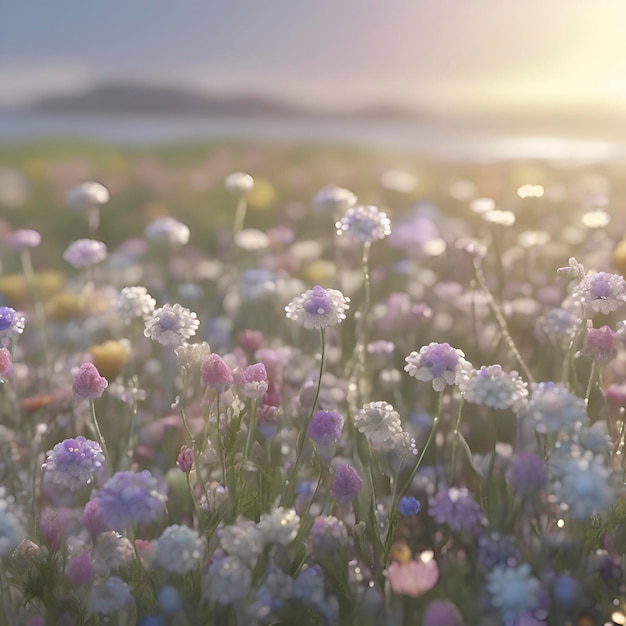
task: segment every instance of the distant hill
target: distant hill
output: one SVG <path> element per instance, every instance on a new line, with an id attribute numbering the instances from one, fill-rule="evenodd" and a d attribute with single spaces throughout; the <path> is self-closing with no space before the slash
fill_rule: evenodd
<path id="1" fill-rule="evenodd" d="M 173 115 L 221 117 L 311 118 L 353 118 L 373 120 L 406 120 L 418 118 L 416 113 L 390 106 L 374 106 L 348 112 L 316 109 L 303 107 L 268 97 L 256 95 L 213 95 L 200 93 L 177 87 L 118 82 L 101 84 L 81 94 L 46 96 L 31 104 L 30 110 L 40 113 L 54 114 L 121 116 Z"/>

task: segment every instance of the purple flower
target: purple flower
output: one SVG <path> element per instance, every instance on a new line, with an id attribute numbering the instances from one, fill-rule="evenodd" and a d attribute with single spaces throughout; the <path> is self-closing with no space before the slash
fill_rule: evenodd
<path id="1" fill-rule="evenodd" d="M 348 544 L 348 536 L 346 528 L 343 522 L 334 516 L 316 516 L 310 531 L 310 535 L 313 555 L 318 561 L 327 557 L 331 557 L 342 551 Z"/>
<path id="2" fill-rule="evenodd" d="M 132 524 L 145 524 L 155 521 L 164 511 L 167 498 L 164 488 L 148 470 L 137 473 L 129 472 L 117 472 L 107 481 L 97 494 L 98 505 L 104 522 L 117 530 L 123 530 Z"/>
<path id="3" fill-rule="evenodd" d="M 419 501 L 415 498 L 411 496 L 407 496 L 400 499 L 398 503 L 398 510 L 402 516 L 406 517 L 410 517 L 418 514 L 421 510 L 421 505 Z"/>
<path id="4" fill-rule="evenodd" d="M 461 614 L 456 606 L 452 602 L 445 600 L 435 600 L 428 605 L 424 614 L 422 622 L 424 626 L 463 626 L 464 622 Z"/>
<path id="5" fill-rule="evenodd" d="M 99 444 L 80 436 L 75 439 L 67 439 L 55 445 L 54 449 L 47 452 L 47 459 L 42 468 L 53 482 L 64 486 L 73 491 L 78 490 L 92 483 L 94 478 L 102 476 L 106 469 L 105 457 Z"/>
<path id="6" fill-rule="evenodd" d="M 235 381 L 241 393 L 246 397 L 252 399 L 260 400 L 268 389 L 267 374 L 264 363 L 255 363 L 242 370 L 236 371 Z"/>
<path id="7" fill-rule="evenodd" d="M 23 314 L 12 309 L 14 308 L 2 306 L 0 309 L 0 340 L 9 339 L 16 335 L 22 334 L 25 323 L 25 318 Z"/>
<path id="8" fill-rule="evenodd" d="M 108 385 L 108 381 L 100 375 L 96 367 L 93 363 L 83 363 L 80 367 L 73 381 L 72 388 L 74 393 L 80 400 L 87 399 L 93 400 L 101 397 Z"/>
<path id="9" fill-rule="evenodd" d="M 83 513 L 80 518 L 80 522 L 86 530 L 94 536 L 106 532 L 113 530 L 113 529 L 110 525 L 106 524 L 102 518 L 98 498 L 86 502 Z"/>
<path id="10" fill-rule="evenodd" d="M 572 295 L 574 301 L 580 303 L 584 308 L 587 314 L 591 313 L 600 312 L 604 314 L 608 314 L 615 311 L 626 302 L 626 282 L 622 276 L 605 272 L 591 272 L 582 279 L 575 289 Z"/>
<path id="11" fill-rule="evenodd" d="M 176 465 L 182 472 L 186 473 L 190 472 L 194 462 L 194 454 L 191 448 L 184 445 L 183 444 L 177 457 Z"/>
<path id="12" fill-rule="evenodd" d="M 340 220 L 336 222 L 337 234 L 365 243 L 371 243 L 377 240 L 385 239 L 391 232 L 391 223 L 387 215 L 376 207 L 371 205 L 365 206 L 357 206 L 349 208 Z"/>
<path id="13" fill-rule="evenodd" d="M 617 352 L 614 346 L 616 334 L 609 326 L 605 325 L 597 329 L 592 327 L 588 327 L 580 354 L 584 355 L 598 363 L 604 363 L 613 358 Z"/>
<path id="14" fill-rule="evenodd" d="M 171 246 L 182 246 L 188 244 L 190 237 L 190 230 L 188 226 L 172 217 L 167 216 L 164 216 L 153 219 L 147 226 L 144 232 L 146 238 L 154 242 L 165 243 Z"/>
<path id="15" fill-rule="evenodd" d="M 516 371 L 505 372 L 499 364 L 488 366 L 483 366 L 478 370 L 472 370 L 468 378 L 460 384 L 460 388 L 468 402 L 498 409 L 505 409 L 512 407 L 516 412 L 520 410 L 528 393 L 527 384 L 521 379 Z"/>
<path id="16" fill-rule="evenodd" d="M 31 229 L 17 229 L 7 234 L 4 239 L 4 243 L 11 248 L 17 251 L 29 248 L 37 248 L 41 243 L 42 238 L 40 233 L 38 231 Z"/>
<path id="17" fill-rule="evenodd" d="M 83 550 L 81 554 L 70 561 L 65 570 L 65 574 L 69 582 L 74 586 L 85 585 L 90 585 L 95 578 L 95 569 L 87 550 Z"/>
<path id="18" fill-rule="evenodd" d="M 331 184 L 324 187 L 317 192 L 312 201 L 312 205 L 316 210 L 332 212 L 342 212 L 355 205 L 357 199 L 353 191 Z"/>
<path id="19" fill-rule="evenodd" d="M 309 329 L 321 329 L 337 325 L 346 318 L 345 312 L 349 307 L 349 300 L 340 291 L 333 289 L 325 289 L 318 285 L 297 297 L 285 307 L 286 317 Z"/>
<path id="20" fill-rule="evenodd" d="M 536 431 L 546 433 L 557 434 L 561 431 L 573 432 L 579 428 L 581 424 L 586 425 L 589 421 L 586 407 L 584 401 L 576 396 L 563 383 L 543 382 L 532 386 L 532 392 L 526 413 L 536 421 Z"/>
<path id="21" fill-rule="evenodd" d="M 446 524 L 455 531 L 467 530 L 470 533 L 475 533 L 480 526 L 483 517 L 482 510 L 480 506 L 466 488 L 451 487 L 439 491 L 430 502 L 429 513 L 435 520 L 438 524 Z"/>
<path id="22" fill-rule="evenodd" d="M 97 264 L 105 260 L 107 256 L 107 246 L 101 241 L 90 239 L 79 239 L 69 244 L 63 255 L 64 260 L 76 268 L 87 268 Z"/>
<path id="23" fill-rule="evenodd" d="M 537 493 L 544 488 L 548 481 L 548 477 L 544 461 L 538 456 L 529 452 L 521 451 L 514 457 L 509 466 L 506 473 L 506 478 L 513 491 L 522 496 L 530 496 Z"/>
<path id="24" fill-rule="evenodd" d="M 201 366 L 201 377 L 202 383 L 220 391 L 228 389 L 234 383 L 234 376 L 231 368 L 219 355 L 212 353 L 205 358 Z"/>
<path id="25" fill-rule="evenodd" d="M 315 443 L 325 446 L 336 443 L 340 436 L 344 425 L 344 419 L 339 413 L 332 411 L 326 411 L 322 410 L 317 412 L 312 418 L 308 430 L 308 435 Z"/>
<path id="26" fill-rule="evenodd" d="M 433 342 L 421 348 L 419 352 L 412 352 L 406 359 L 407 364 L 404 369 L 413 377 L 420 381 L 427 382 L 432 381 L 433 390 L 440 392 L 448 385 L 455 385 L 467 378 L 471 366 L 464 358 L 464 353 L 460 350 L 452 348 L 448 343 L 437 343 Z"/>
<path id="27" fill-rule="evenodd" d="M 335 466 L 335 473 L 331 490 L 331 495 L 335 500 L 341 504 L 347 503 L 354 499 L 361 491 L 363 486 L 363 480 L 354 468 L 347 464 L 339 464 Z"/>

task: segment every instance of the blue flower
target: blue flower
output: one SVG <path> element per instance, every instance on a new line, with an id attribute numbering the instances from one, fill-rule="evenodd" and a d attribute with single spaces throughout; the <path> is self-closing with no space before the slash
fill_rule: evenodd
<path id="1" fill-rule="evenodd" d="M 406 517 L 410 517 L 418 514 L 421 510 L 421 506 L 420 501 L 410 495 L 405 497 L 401 498 L 398 504 L 398 510 L 400 514 Z"/>
<path id="2" fill-rule="evenodd" d="M 539 599 L 540 584 L 537 578 L 531 575 L 531 567 L 527 564 L 523 564 L 517 567 L 496 567 L 487 577 L 487 588 L 492 597 L 491 601 L 493 606 L 499 610 L 502 620 L 506 623 L 516 619 L 522 611 L 532 610 L 537 607 Z"/>
<path id="3" fill-rule="evenodd" d="M 533 386 L 531 397 L 525 413 L 535 420 L 537 431 L 557 434 L 562 431 L 571 432 L 588 423 L 589 419 L 584 401 L 576 396 L 561 383 L 543 382 Z"/>

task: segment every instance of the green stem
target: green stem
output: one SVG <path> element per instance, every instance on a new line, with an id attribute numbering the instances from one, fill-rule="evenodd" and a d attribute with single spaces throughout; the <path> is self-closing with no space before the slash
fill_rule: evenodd
<path id="1" fill-rule="evenodd" d="M 90 405 L 92 422 L 96 436 L 96 437 L 105 457 L 109 474 L 112 474 L 112 465 L 111 460 L 106 444 L 105 440 L 100 429 L 96 414 L 95 407 L 95 403 L 93 399 L 89 400 Z"/>
<path id="2" fill-rule="evenodd" d="M 281 502 L 284 504 L 288 496 L 288 505 L 292 506 L 295 493 L 295 478 L 300 465 L 302 454 L 307 433 L 309 426 L 315 412 L 320 393 L 325 361 L 325 335 L 324 328 L 320 328 L 321 351 L 321 355 L 318 381 L 315 396 L 308 416 L 304 424 L 300 429 L 296 445 L 296 457 L 292 469 L 286 482 Z"/>
<path id="3" fill-rule="evenodd" d="M 475 275 L 478 284 L 484 293 L 488 303 L 499 326 L 503 337 L 510 351 L 519 364 L 529 382 L 534 383 L 534 378 L 532 374 L 515 343 L 511 335 L 505 318 L 500 307 L 496 301 L 488 286 L 483 270 L 479 262 L 475 260 L 474 265 Z"/>
<path id="4" fill-rule="evenodd" d="M 596 376 L 597 366 L 595 361 L 593 361 L 591 367 L 589 379 L 587 385 L 584 400 L 586 405 L 588 405 L 592 387 Z"/>
<path id="5" fill-rule="evenodd" d="M 498 439 L 498 422 L 496 418 L 494 425 L 494 434 L 492 442 L 488 471 L 484 488 L 483 503 L 483 507 L 487 516 L 489 513 L 488 509 L 489 505 L 489 497 L 495 464 L 496 452 L 496 447 Z"/>
<path id="6" fill-rule="evenodd" d="M 453 435 L 454 435 L 453 443 L 452 444 L 451 458 L 450 479 L 449 477 L 450 484 L 454 484 L 455 475 L 456 471 L 456 462 L 459 439 L 460 431 L 460 425 L 462 414 L 462 410 L 464 402 L 464 398 L 462 397 L 459 403 L 457 418 Z"/>

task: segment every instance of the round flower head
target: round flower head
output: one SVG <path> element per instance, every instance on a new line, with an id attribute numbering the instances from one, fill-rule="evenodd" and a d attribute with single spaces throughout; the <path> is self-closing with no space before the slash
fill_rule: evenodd
<path id="1" fill-rule="evenodd" d="M 573 432 L 582 425 L 586 425 L 589 420 L 584 401 L 576 396 L 561 383 L 543 382 L 533 386 L 531 396 L 526 411 L 536 421 L 536 429 L 540 432 L 546 432 L 557 435 L 560 431 Z"/>
<path id="2" fill-rule="evenodd" d="M 488 367 L 483 366 L 478 370 L 473 370 L 467 379 L 460 384 L 460 388 L 468 402 L 498 409 L 505 409 L 511 407 L 515 409 L 520 409 L 524 400 L 528 394 L 527 385 L 519 376 L 516 371 L 505 373 L 500 365 L 493 365 Z"/>
<path id="3" fill-rule="evenodd" d="M 268 389 L 267 374 L 264 363 L 257 363 L 247 367 L 243 370 L 238 370 L 235 377 L 235 381 L 240 391 L 245 397 L 260 400 Z"/>
<path id="4" fill-rule="evenodd" d="M 336 443 L 341 435 L 344 423 L 344 418 L 338 413 L 334 411 L 326 411 L 322 410 L 314 414 L 311 420 L 308 430 L 309 437 L 316 443 L 323 446 L 327 446 L 331 444 Z"/>
<path id="5" fill-rule="evenodd" d="M 435 600 L 428 605 L 423 617 L 423 626 L 464 626 L 464 622 L 461 614 L 456 606 L 452 602 L 445 600 Z"/>
<path id="6" fill-rule="evenodd" d="M 173 525 L 166 528 L 158 539 L 153 542 L 156 553 L 155 563 L 168 572 L 185 574 L 193 570 L 204 561 L 207 551 L 206 539 L 199 536 L 196 531 L 186 526 Z"/>
<path id="7" fill-rule="evenodd" d="M 539 600 L 540 583 L 531 573 L 530 565 L 523 564 L 516 567 L 496 567 L 487 577 L 487 590 L 491 593 L 493 606 L 499 610 L 501 617 L 505 623 L 509 623 L 516 619 L 521 612 L 537 608 Z"/>
<path id="8" fill-rule="evenodd" d="M 176 464 L 179 469 L 184 473 L 188 474 L 191 470 L 195 459 L 194 454 L 192 449 L 184 445 L 183 444 L 177 457 Z"/>
<path id="9" fill-rule="evenodd" d="M 110 615 L 117 614 L 128 609 L 135 603 L 132 595 L 130 586 L 119 577 L 111 576 L 102 582 L 93 586 L 87 598 L 87 605 L 90 612 L 94 614 Z"/>
<path id="10" fill-rule="evenodd" d="M 105 260 L 107 256 L 107 247 L 105 243 L 99 240 L 87 239 L 79 239 L 69 244 L 62 257 L 71 265 L 76 268 L 86 268 L 91 267 Z"/>
<path id="11" fill-rule="evenodd" d="M 145 287 L 139 286 L 132 287 L 125 287 L 121 289 L 120 293 L 114 302 L 113 307 L 118 316 L 127 321 L 139 318 L 144 320 L 154 312 L 156 303 L 155 299 L 150 296 Z"/>
<path id="12" fill-rule="evenodd" d="M 17 251 L 20 251 L 25 249 L 38 247 L 41 243 L 42 238 L 40 233 L 38 231 L 31 229 L 18 229 L 8 233 L 4 239 L 4 243 L 11 248 Z"/>
<path id="13" fill-rule="evenodd" d="M 91 484 L 95 478 L 103 475 L 106 469 L 106 461 L 100 445 L 93 441 L 87 440 L 84 436 L 80 436 L 75 439 L 67 439 L 55 445 L 54 449 L 47 452 L 47 460 L 41 467 L 46 473 L 47 477 L 55 483 L 74 491 Z"/>
<path id="14" fill-rule="evenodd" d="M 218 354 L 211 353 L 203 361 L 201 367 L 201 379 L 202 383 L 220 391 L 228 389 L 234 383 L 234 376 L 231 368 Z"/>
<path id="15" fill-rule="evenodd" d="M 337 234 L 365 243 L 371 243 L 377 240 L 383 239 L 391 233 L 391 223 L 387 215 L 376 207 L 371 205 L 365 206 L 361 205 L 347 209 L 345 214 L 336 224 Z"/>
<path id="16" fill-rule="evenodd" d="M 190 230 L 188 226 L 176 219 L 168 216 L 159 217 L 151 221 L 146 227 L 144 233 L 145 237 L 152 242 L 163 243 L 173 246 L 182 246 L 188 244 L 190 237 Z"/>
<path id="17" fill-rule="evenodd" d="M 133 524 L 145 524 L 155 521 L 164 512 L 167 495 L 163 492 L 163 488 L 148 470 L 137 473 L 129 472 L 118 472 L 109 479 L 98 492 L 97 497 L 100 513 L 104 522 L 117 530 L 123 530 Z"/>
<path id="18" fill-rule="evenodd" d="M 85 585 L 89 585 L 95 580 L 95 568 L 88 551 L 84 549 L 81 554 L 70 561 L 66 567 L 65 574 L 68 580 L 73 586 Z"/>
<path id="19" fill-rule="evenodd" d="M 204 601 L 208 600 L 222 604 L 231 604 L 246 597 L 250 590 L 252 579 L 252 574 L 250 570 L 239 558 L 232 556 L 214 559 L 203 578 L 202 585 Z"/>
<path id="20" fill-rule="evenodd" d="M 453 348 L 447 343 L 437 343 L 433 342 L 421 348 L 419 352 L 413 352 L 405 359 L 407 363 L 404 369 L 413 377 L 420 381 L 427 382 L 432 381 L 433 390 L 440 392 L 448 385 L 458 384 L 466 379 L 471 367 L 464 354 L 461 350 Z"/>
<path id="21" fill-rule="evenodd" d="M 432 589 L 438 582 L 440 573 L 437 563 L 432 557 L 432 552 L 427 554 L 429 558 L 421 559 L 417 561 L 411 559 L 407 562 L 402 563 L 398 561 L 393 561 L 387 569 L 387 577 L 392 591 L 397 594 L 406 595 L 417 598 L 423 595 Z"/>
<path id="22" fill-rule="evenodd" d="M 568 344 L 575 337 L 579 321 L 578 317 L 574 313 L 563 308 L 553 308 L 539 321 L 540 328 L 545 334 L 556 342 L 562 344 Z"/>
<path id="23" fill-rule="evenodd" d="M 312 204 L 315 209 L 321 211 L 327 211 L 335 213 L 341 213 L 355 205 L 357 200 L 355 194 L 349 190 L 332 184 L 326 186 L 319 190 L 312 200 Z"/>
<path id="24" fill-rule="evenodd" d="M 175 347 L 179 346 L 195 334 L 199 326 L 197 315 L 179 304 L 170 305 L 166 304 L 162 308 L 156 309 L 150 317 L 146 319 L 145 326 L 144 335 L 164 346 L 171 345 Z"/>
<path id="25" fill-rule="evenodd" d="M 300 525 L 300 518 L 296 513 L 294 509 L 287 509 L 279 507 L 274 509 L 269 513 L 262 515 L 257 527 L 260 534 L 261 542 L 265 545 L 276 545 L 287 546 L 296 538 Z"/>
<path id="26" fill-rule="evenodd" d="M 347 464 L 337 464 L 335 467 L 335 473 L 331 489 L 331 495 L 339 504 L 345 504 L 353 500 L 361 491 L 363 487 L 363 480 L 354 468 Z"/>
<path id="27" fill-rule="evenodd" d="M 548 479 L 546 467 L 542 458 L 535 454 L 521 450 L 512 460 L 506 472 L 506 479 L 513 491 L 522 496 L 530 496 L 538 493 L 546 486 Z"/>
<path id="28" fill-rule="evenodd" d="M 25 324 L 25 316 L 21 313 L 16 311 L 10 307 L 0 306 L 0 340 L 9 339 L 17 335 L 22 334 Z"/>
<path id="29" fill-rule="evenodd" d="M 345 312 L 349 307 L 349 298 L 345 297 L 340 291 L 333 289 L 325 289 L 320 286 L 316 286 L 296 298 L 285 308 L 287 317 L 308 329 L 321 329 L 337 325 L 346 318 Z"/>
<path id="30" fill-rule="evenodd" d="M 110 195 L 105 186 L 97 182 L 89 181 L 77 185 L 73 187 L 68 191 L 66 199 L 69 206 L 76 209 L 87 209 L 97 207 L 105 204 L 110 200 Z"/>
<path id="31" fill-rule="evenodd" d="M 614 345 L 617 334 L 608 326 L 605 325 L 597 329 L 592 327 L 587 329 L 583 344 L 579 354 L 584 355 L 588 357 L 597 363 L 605 363 L 614 357 L 618 353 Z"/>
<path id="32" fill-rule="evenodd" d="M 344 549 L 348 544 L 348 535 L 344 522 L 333 516 L 325 516 L 320 515 L 314 518 L 310 533 L 313 555 L 317 560 L 333 556 Z"/>
<path id="33" fill-rule="evenodd" d="M 83 363 L 80 367 L 73 381 L 72 388 L 74 393 L 80 400 L 87 399 L 96 399 L 101 397 L 108 385 L 108 381 L 100 375 L 96 367 L 93 363 Z"/>
<path id="34" fill-rule="evenodd" d="M 579 302 L 587 313 L 599 313 L 608 314 L 615 311 L 626 302 L 626 282 L 622 276 L 605 272 L 590 272 L 580 281 L 574 290 L 572 296 L 575 302 Z"/>
<path id="35" fill-rule="evenodd" d="M 480 525 L 483 517 L 482 510 L 480 506 L 466 488 L 450 487 L 452 488 L 440 490 L 430 502 L 429 513 L 435 520 L 438 524 L 446 524 L 455 531 L 465 530 L 471 533 L 476 532 Z"/>
<path id="36" fill-rule="evenodd" d="M 224 187 L 227 191 L 240 196 L 244 196 L 251 192 L 254 186 L 254 180 L 251 175 L 243 172 L 234 172 L 227 176 L 224 181 Z"/>
<path id="37" fill-rule="evenodd" d="M 398 510 L 402 516 L 407 517 L 411 517 L 418 514 L 421 510 L 421 505 L 419 501 L 415 498 L 411 496 L 407 496 L 400 499 L 398 503 Z"/>

